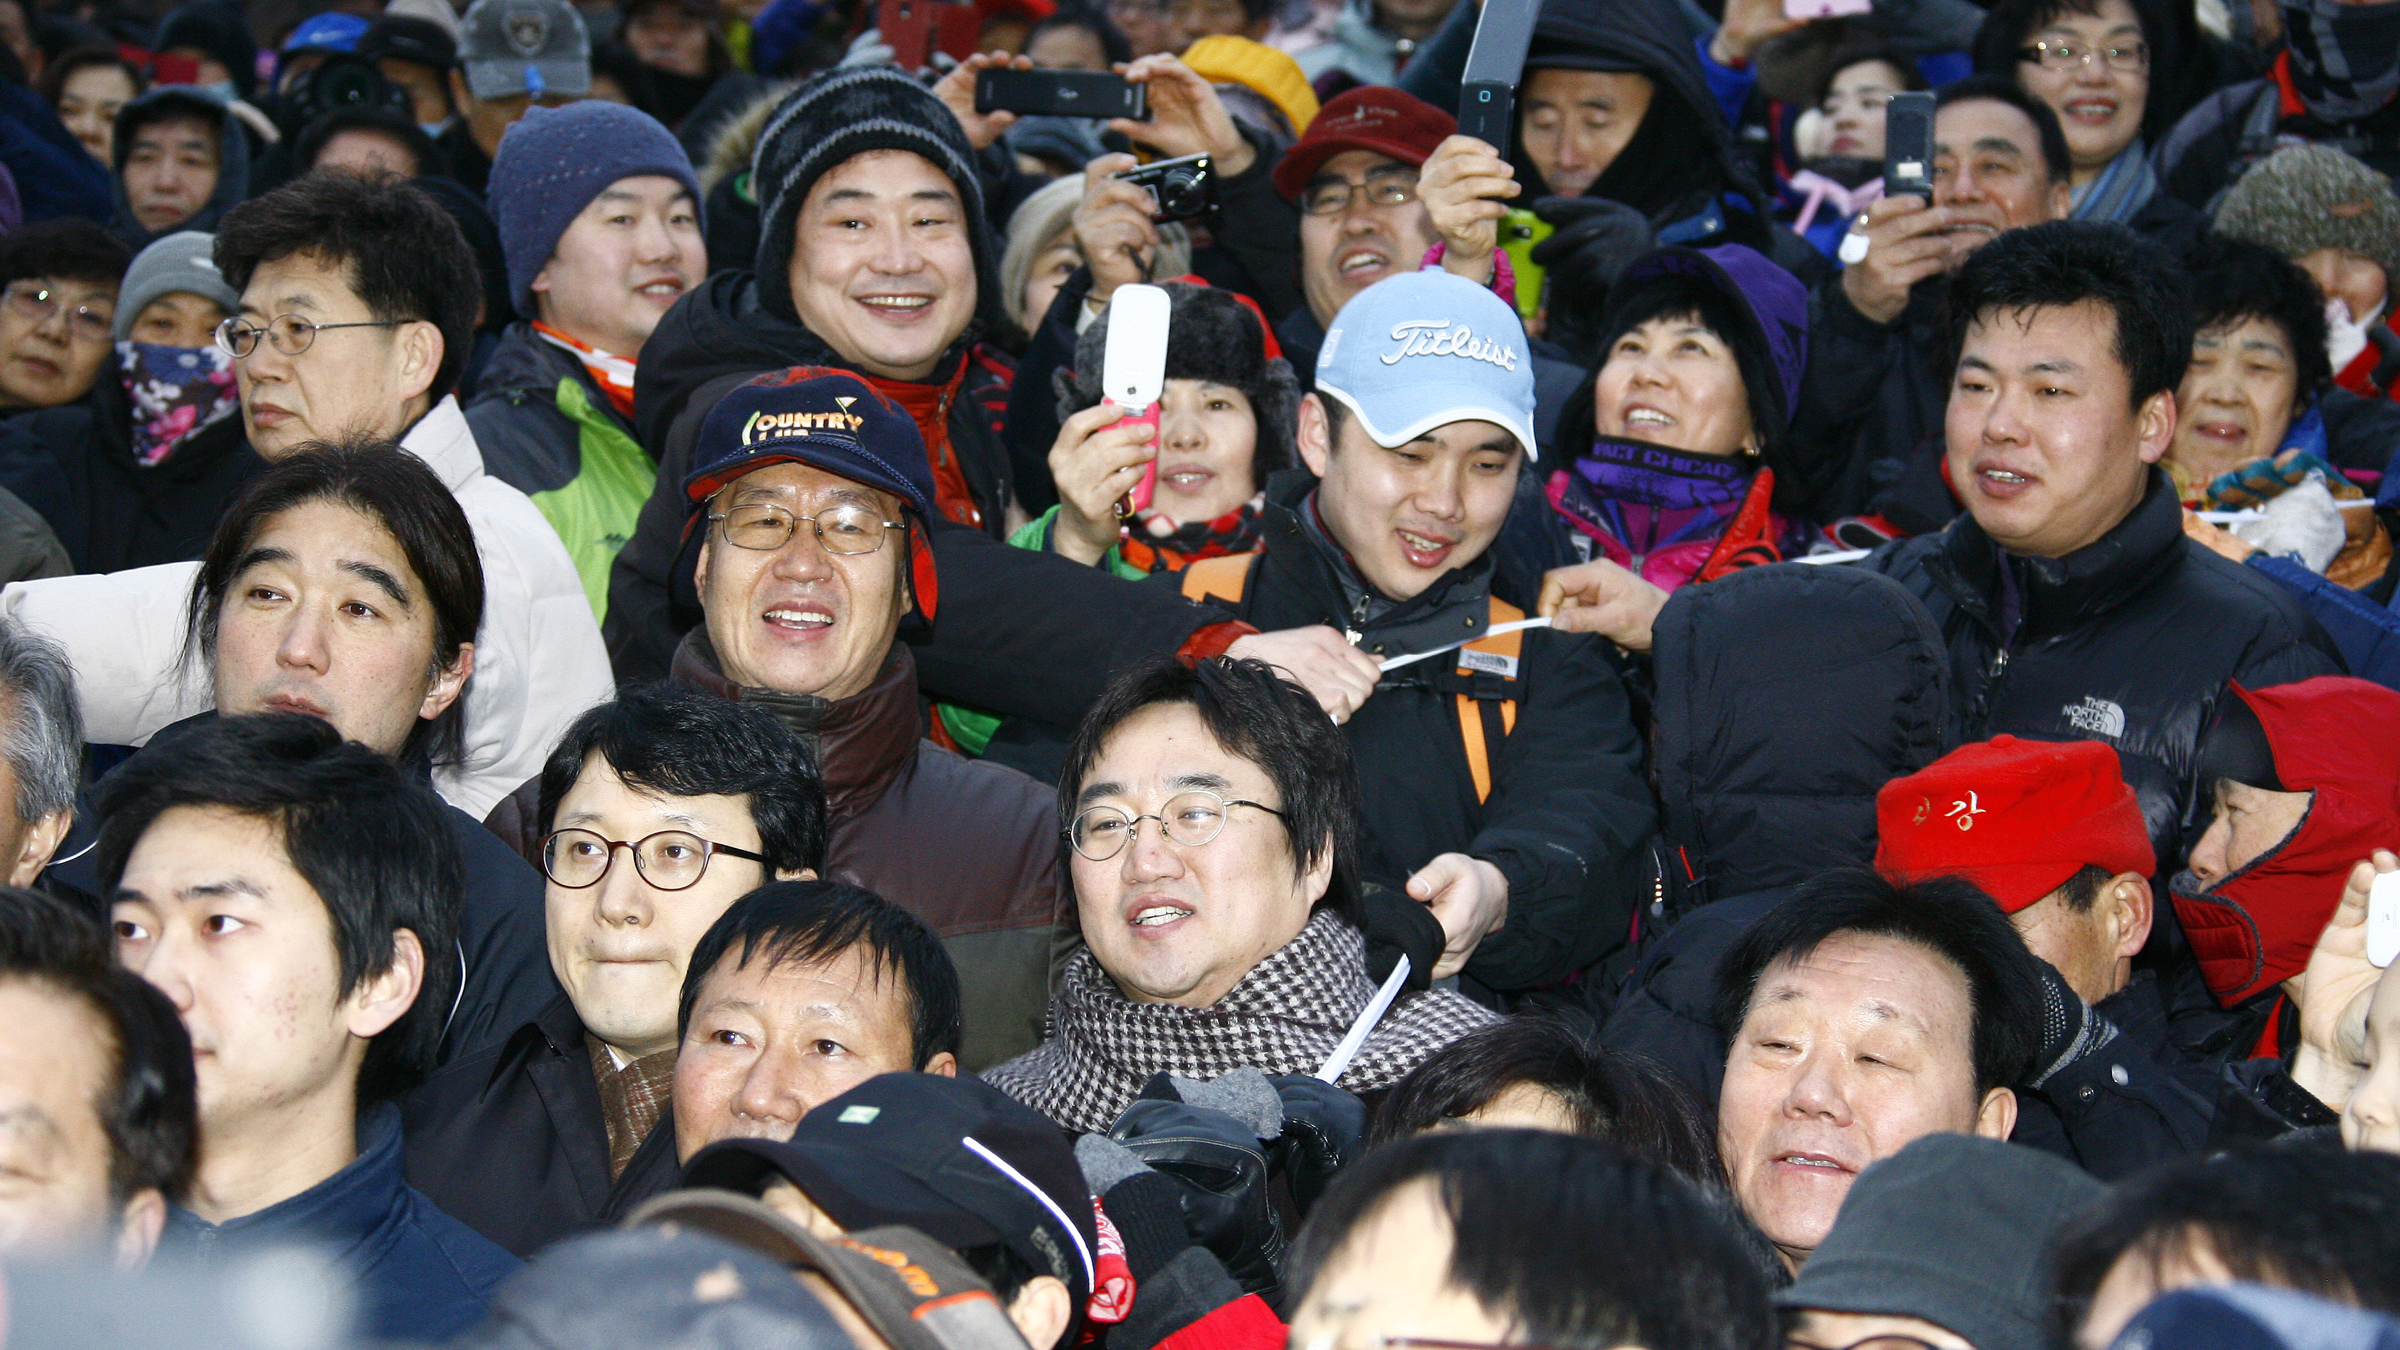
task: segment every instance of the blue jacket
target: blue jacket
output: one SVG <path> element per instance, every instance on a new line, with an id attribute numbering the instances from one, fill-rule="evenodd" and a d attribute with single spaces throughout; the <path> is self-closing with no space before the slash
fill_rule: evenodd
<path id="1" fill-rule="evenodd" d="M 360 1155 L 333 1176 L 302 1193 L 257 1212 L 213 1225 L 179 1206 L 169 1209 L 160 1251 L 209 1260 L 219 1251 L 306 1242 L 328 1248 L 358 1276 L 363 1332 L 374 1339 L 444 1342 L 481 1321 L 492 1292 L 521 1265 L 519 1260 L 444 1213 L 403 1179 L 400 1124 L 397 1109 L 388 1105 L 375 1108 L 359 1122 Z"/>

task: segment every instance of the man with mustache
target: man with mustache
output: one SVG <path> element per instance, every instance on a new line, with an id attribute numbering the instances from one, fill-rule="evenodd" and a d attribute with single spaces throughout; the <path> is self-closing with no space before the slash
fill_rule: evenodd
<path id="1" fill-rule="evenodd" d="M 1793 423 L 1794 442 L 1821 454 L 1807 485 L 1822 517 L 1868 512 L 1889 521 L 1889 533 L 1924 533 L 1941 527 L 1960 509 L 1938 473 L 1939 457 L 1927 448 L 1938 432 L 1949 379 L 1936 354 L 1943 350 L 1942 299 L 1947 280 L 1977 250 L 2004 232 L 2068 216 L 2070 155 L 2055 112 L 2005 79 L 1978 76 L 1946 86 L 1936 96 L 1931 200 L 1912 194 L 1886 196 L 1853 222 L 1845 251 L 1865 243 L 1865 256 L 1815 289 L 1809 358 Z"/>

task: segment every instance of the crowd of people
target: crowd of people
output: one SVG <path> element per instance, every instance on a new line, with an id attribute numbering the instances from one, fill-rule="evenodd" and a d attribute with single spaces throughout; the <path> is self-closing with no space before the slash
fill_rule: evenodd
<path id="1" fill-rule="evenodd" d="M 0 0 L 0 1290 L 19 1341 L 319 1347 L 815 1346 L 816 1350 L 2002 1350 L 2400 1346 L 2400 194 L 2400 0 L 1918 0 L 1811 18 L 1780 0 L 345 0 L 319 13 L 281 1 Z M 1480 23 L 1532 12 L 1505 145 L 1462 134 L 1453 114 Z M 1016 113 L 992 73 L 1114 74 L 1141 117 Z M 1144 343 L 1164 353 L 1147 407 L 1110 370 Z"/>

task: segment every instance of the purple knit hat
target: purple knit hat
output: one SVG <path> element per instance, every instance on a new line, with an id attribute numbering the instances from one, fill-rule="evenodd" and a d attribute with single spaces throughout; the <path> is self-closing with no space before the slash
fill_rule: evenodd
<path id="1" fill-rule="evenodd" d="M 1789 272 L 1751 248 L 1740 244 L 1724 244 L 1701 249 L 1678 246 L 1663 247 L 1629 264 L 1613 289 L 1627 291 L 1634 283 L 1656 277 L 1682 275 L 1701 281 L 1727 296 L 1751 322 L 1752 331 L 1744 335 L 1726 334 L 1727 339 L 1756 341 L 1777 381 L 1787 419 L 1795 413 L 1807 354 L 1808 296 L 1806 288 Z"/>

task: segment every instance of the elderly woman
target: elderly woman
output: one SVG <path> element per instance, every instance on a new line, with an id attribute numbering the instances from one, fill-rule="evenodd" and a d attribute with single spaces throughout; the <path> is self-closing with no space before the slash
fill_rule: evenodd
<path id="1" fill-rule="evenodd" d="M 1211 658 L 1191 667 L 1170 658 L 1127 673 L 1105 693 L 1077 731 L 1057 793 L 1085 949 L 1069 962 L 1048 1011 L 1049 1039 L 1032 1051 L 984 1072 L 985 1080 L 1074 1132 L 1104 1131 L 1160 1070 L 1204 1080 L 1249 1066 L 1271 1075 L 1326 1072 L 1352 1093 L 1387 1088 L 1443 1046 L 1498 1018 L 1448 990 L 1404 993 L 1377 1017 L 1358 914 L 1359 790 L 1347 740 L 1310 695 L 1262 664 Z M 1347 1065 L 1327 1063 L 1347 1034 L 1362 1023 L 1371 1029 Z"/>
<path id="2" fill-rule="evenodd" d="M 1668 589 L 1758 562 L 1772 562 L 1807 552 L 1815 533 L 1799 516 L 1775 509 L 1776 464 L 1784 459 L 1807 334 L 1807 293 L 1791 274 L 1741 244 L 1701 250 L 1670 246 L 1631 263 L 1609 299 L 1599 366 L 1561 413 L 1561 427 L 1591 426 L 1594 439 L 1548 479 L 1547 494 L 1582 558 L 1605 557 Z"/>

